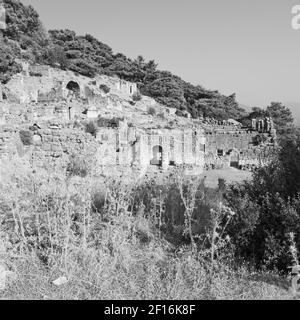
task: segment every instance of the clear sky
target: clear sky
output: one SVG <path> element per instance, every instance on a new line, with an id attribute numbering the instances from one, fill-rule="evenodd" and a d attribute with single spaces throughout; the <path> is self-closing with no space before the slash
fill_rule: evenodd
<path id="1" fill-rule="evenodd" d="M 89 33 L 110 46 L 115 53 L 120 52 L 132 58 L 142 55 L 147 59 L 154 59 L 162 70 L 168 70 L 180 76 L 185 80 L 225 94 L 237 93 L 238 102 L 252 106 L 266 107 L 271 101 L 300 101 L 300 30 L 296 31 L 291 28 L 291 10 L 294 5 L 300 4 L 300 0 L 156 0 L 21 0 L 25 4 L 32 4 L 38 12 L 47 29 L 56 29 L 67 28 L 75 31 L 79 34 Z"/>

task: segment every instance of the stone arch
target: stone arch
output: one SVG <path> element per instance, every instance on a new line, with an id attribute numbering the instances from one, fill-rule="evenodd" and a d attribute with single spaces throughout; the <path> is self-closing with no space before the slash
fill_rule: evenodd
<path id="1" fill-rule="evenodd" d="M 153 165 L 162 166 L 163 150 L 162 146 L 158 145 L 155 145 L 152 149 L 152 156 L 151 165 Z"/>
<path id="2" fill-rule="evenodd" d="M 80 95 L 80 86 L 77 82 L 73 81 L 69 81 L 66 86 L 67 89 L 71 92 L 77 97 L 81 96 Z"/>

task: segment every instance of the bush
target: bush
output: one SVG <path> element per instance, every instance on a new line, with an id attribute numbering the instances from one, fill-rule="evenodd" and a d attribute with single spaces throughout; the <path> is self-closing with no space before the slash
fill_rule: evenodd
<path id="1" fill-rule="evenodd" d="M 226 197 L 229 204 L 237 214 L 233 220 L 228 233 L 236 247 L 236 255 L 241 258 L 254 263 L 257 268 L 266 268 L 270 270 L 279 270 L 284 272 L 288 272 L 288 268 L 293 264 L 292 257 L 289 251 L 290 245 L 289 238 L 289 234 L 292 233 L 296 235 L 295 242 L 299 250 L 300 246 L 300 152 L 296 142 L 288 142 L 282 146 L 277 155 L 269 165 L 264 167 L 258 168 L 253 175 L 253 180 L 236 186 L 232 186 L 226 194 Z"/>
<path id="2" fill-rule="evenodd" d="M 22 141 L 23 145 L 27 146 L 32 145 L 33 141 L 33 135 L 31 131 L 27 131 L 23 130 L 19 132 L 20 137 L 21 141 Z"/>
<path id="3" fill-rule="evenodd" d="M 88 122 L 85 126 L 85 131 L 95 137 L 97 136 L 98 128 L 97 124 L 96 124 L 92 121 Z"/>
<path id="4" fill-rule="evenodd" d="M 17 274 L 16 279 L 9 281 L 6 290 L 0 293 L 0 298 L 13 299 L 80 299 L 88 300 L 141 299 L 160 300 L 197 299 L 280 299 L 290 298 L 289 292 L 275 284 L 277 279 L 270 274 L 266 275 L 248 270 L 245 266 L 231 265 L 229 258 L 223 259 L 228 252 L 226 242 L 222 235 L 223 228 L 218 228 L 223 217 L 228 221 L 227 209 L 218 205 L 210 212 L 215 225 L 210 228 L 210 237 L 202 240 L 197 250 L 192 250 L 191 246 L 179 244 L 171 245 L 164 235 L 164 221 L 159 219 L 164 211 L 165 187 L 152 184 L 143 189 L 147 200 L 142 204 L 138 195 L 138 184 L 132 183 L 124 184 L 124 180 L 108 179 L 104 181 L 101 196 L 92 197 L 99 192 L 99 187 L 92 184 L 92 179 L 67 179 L 58 172 L 52 171 L 50 175 L 38 169 L 33 172 L 28 161 L 21 159 L 0 164 L 0 213 L 1 248 L 6 250 L 2 256 L 4 265 Z M 180 201 L 182 191 L 186 204 L 182 211 L 191 212 L 197 184 L 191 183 L 185 186 L 182 190 L 179 183 L 176 194 L 167 201 Z M 183 228 L 176 226 L 176 231 L 180 236 L 192 220 L 188 213 L 183 220 Z M 52 281 L 64 275 L 69 282 L 59 287 L 53 286 Z M 170 226 L 174 215 L 170 212 Z M 215 198 L 211 198 L 212 204 L 217 202 Z M 168 190 L 172 195 L 172 187 Z"/>
<path id="5" fill-rule="evenodd" d="M 86 177 L 88 174 L 88 168 L 86 162 L 82 159 L 77 156 L 72 156 L 69 163 L 67 167 L 67 173 L 69 176 L 73 176 Z"/>
<path id="6" fill-rule="evenodd" d="M 4 44 L 2 40 L 1 42 L 0 51 L 0 83 L 6 83 L 10 80 L 13 75 L 19 72 L 21 72 L 22 68 L 15 60 L 20 54 L 19 49 L 15 50 L 14 46 L 10 44 Z"/>
<path id="7" fill-rule="evenodd" d="M 162 111 L 161 113 L 157 114 L 158 117 L 162 119 L 166 119 L 165 115 Z"/>
<path id="8" fill-rule="evenodd" d="M 110 91 L 110 89 L 107 85 L 103 84 L 102 84 L 98 87 L 106 94 L 108 94 Z"/>
<path id="9" fill-rule="evenodd" d="M 139 92 L 135 92 L 132 96 L 133 101 L 137 102 L 141 100 L 142 100 L 142 96 Z"/>
<path id="10" fill-rule="evenodd" d="M 157 115 L 156 114 L 156 109 L 153 107 L 149 107 L 148 110 L 148 114 L 152 115 L 153 116 Z"/>

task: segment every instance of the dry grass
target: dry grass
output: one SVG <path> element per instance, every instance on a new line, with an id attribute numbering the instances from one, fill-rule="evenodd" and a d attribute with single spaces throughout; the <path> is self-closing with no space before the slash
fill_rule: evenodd
<path id="1" fill-rule="evenodd" d="M 206 179 L 205 184 L 207 187 L 214 188 L 218 187 L 218 179 L 223 179 L 228 183 L 239 183 L 243 181 L 244 180 L 251 180 L 252 176 L 252 173 L 248 171 L 239 170 L 234 168 L 230 168 L 205 171 L 202 175 L 202 176 L 206 176 Z"/>
<path id="2" fill-rule="evenodd" d="M 157 227 L 157 220 L 153 216 L 160 217 L 162 207 L 154 206 L 152 218 L 146 213 L 147 209 L 135 196 L 136 185 L 125 185 L 120 181 L 106 180 L 101 188 L 101 199 L 95 207 L 93 195 L 99 191 L 91 177 L 79 178 L 80 177 L 67 178 L 59 173 L 37 170 L 33 172 L 26 161 L 16 160 L 1 163 L 0 176 L 0 237 L 5 247 L 5 251 L 0 257 L 8 268 L 16 274 L 16 278 L 11 280 L 5 291 L 0 293 L 0 298 L 15 299 L 196 299 L 288 299 L 292 297 L 285 282 L 281 283 L 271 275 L 252 273 L 248 268 L 233 266 L 218 258 L 210 260 L 206 250 L 193 250 L 190 245 L 171 246 Z M 58 287 L 51 282 L 61 276 L 67 277 L 68 283 Z M 192 205 L 193 198 L 186 198 L 186 206 Z M 223 247 L 215 241 L 216 250 Z"/>

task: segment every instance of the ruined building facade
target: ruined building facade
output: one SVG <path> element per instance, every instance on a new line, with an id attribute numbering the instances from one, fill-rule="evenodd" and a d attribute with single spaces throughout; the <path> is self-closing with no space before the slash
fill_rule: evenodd
<path id="1" fill-rule="evenodd" d="M 226 124 L 211 122 L 193 122 L 193 120 L 185 120 L 187 125 L 176 128 L 158 126 L 148 127 L 136 126 L 124 119 L 111 124 L 99 124 L 98 132 L 90 133 L 85 131 L 82 123 L 91 120 L 96 120 L 105 112 L 115 111 L 121 115 L 124 104 L 134 104 L 132 97 L 137 91 L 137 85 L 114 77 L 99 76 L 94 79 L 75 75 L 71 72 L 64 72 L 45 66 L 30 65 L 22 60 L 23 72 L 14 76 L 10 82 L 0 88 L 0 159 L 11 155 L 28 156 L 34 167 L 42 166 L 66 169 L 72 158 L 80 155 L 91 166 L 95 174 L 118 172 L 137 173 L 140 177 L 152 170 L 166 171 L 181 166 L 188 174 L 199 174 L 206 168 L 214 169 L 228 166 L 249 169 L 267 162 L 275 149 L 276 132 L 270 119 L 253 121 L 251 128 L 243 128 L 235 120 Z M 170 118 L 176 120 L 175 112 L 168 112 Z"/>

